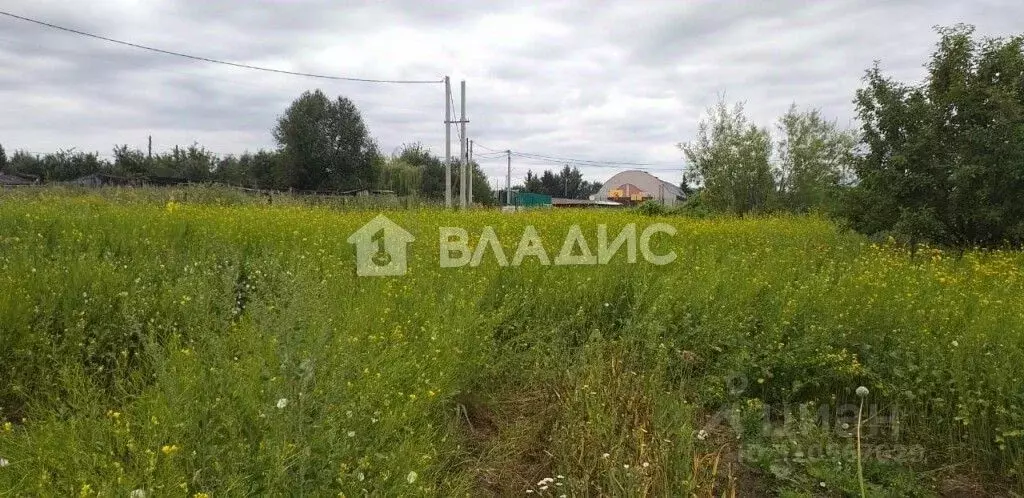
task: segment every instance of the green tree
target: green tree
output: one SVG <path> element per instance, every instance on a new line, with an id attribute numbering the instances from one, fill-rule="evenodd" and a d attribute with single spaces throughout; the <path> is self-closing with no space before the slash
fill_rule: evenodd
<path id="1" fill-rule="evenodd" d="M 371 186 L 375 176 L 374 167 L 379 156 L 376 145 L 369 136 L 368 131 L 356 106 L 348 98 L 340 97 L 332 101 L 319 89 L 311 92 L 307 91 L 292 103 L 279 119 L 274 131 L 274 137 L 285 156 L 288 174 L 288 185 L 296 188 L 313 190 L 330 189 L 348 189 Z"/>
<path id="2" fill-rule="evenodd" d="M 427 199 L 443 200 L 445 194 L 444 179 L 445 171 L 442 159 L 430 153 L 421 143 L 405 144 L 398 155 L 391 160 L 418 167 L 421 171 L 419 194 Z M 453 171 L 453 183 L 457 178 Z"/>
<path id="3" fill-rule="evenodd" d="M 147 159 L 146 155 L 140 150 L 136 149 L 131 149 L 126 145 L 122 145 L 113 147 L 114 163 L 114 168 L 116 172 L 125 175 L 136 176 L 148 174 L 150 163 Z"/>
<path id="4" fill-rule="evenodd" d="M 379 171 L 376 186 L 381 189 L 394 191 L 396 195 L 403 196 L 417 195 L 420 193 L 423 176 L 423 168 L 393 158 L 387 161 Z"/>
<path id="5" fill-rule="evenodd" d="M 157 176 L 183 179 L 192 182 L 201 182 L 209 180 L 217 165 L 218 159 L 214 154 L 198 144 L 194 143 L 184 148 L 176 146 L 169 152 L 155 156 L 150 167 L 150 174 Z"/>
<path id="6" fill-rule="evenodd" d="M 696 140 L 678 145 L 690 163 L 692 177 L 703 185 L 702 200 L 712 209 L 731 212 L 740 215 L 754 211 L 762 211 L 770 208 L 775 189 L 770 160 L 772 143 L 768 130 L 750 123 L 744 114 L 742 104 L 737 104 L 731 109 L 721 100 L 715 107 L 708 109 L 706 118 L 700 122 Z"/>
<path id="7" fill-rule="evenodd" d="M 496 193 L 491 187 L 490 181 L 478 163 L 472 162 L 473 170 L 473 202 L 487 206 L 492 206 L 497 204 L 497 198 Z"/>
<path id="8" fill-rule="evenodd" d="M 241 167 L 246 173 L 246 182 L 255 188 L 279 190 L 289 188 L 289 175 L 288 166 L 283 155 L 277 151 L 260 150 L 255 154 L 244 154 L 240 159 Z"/>
<path id="9" fill-rule="evenodd" d="M 44 180 L 44 170 L 42 160 L 37 156 L 22 150 L 16 150 L 8 161 L 7 165 L 9 172 L 32 175 Z"/>
<path id="10" fill-rule="evenodd" d="M 779 202 L 786 209 L 798 212 L 804 212 L 816 207 L 824 207 L 834 202 L 840 186 L 851 178 L 853 150 L 857 140 L 852 132 L 839 129 L 834 121 L 826 121 L 817 109 L 801 112 L 794 104 L 779 120 L 777 126 L 780 136 L 777 146 L 779 161 L 777 166 Z"/>
<path id="11" fill-rule="evenodd" d="M 940 40 L 928 66 L 928 73 L 923 83 L 911 86 L 883 76 L 877 64 L 866 72 L 865 86 L 857 92 L 856 104 L 862 127 L 861 148 L 865 151 L 855 164 L 859 182 L 851 193 L 848 213 L 855 227 L 870 233 L 892 232 L 912 243 L 925 240 L 962 247 L 1024 242 L 1024 155 L 1024 37 L 974 39 L 972 26 L 961 25 L 939 29 Z"/>
<path id="12" fill-rule="evenodd" d="M 2 145 L 0 145 L 0 170 L 3 170 L 7 165 L 7 158 L 6 153 Z"/>
<path id="13" fill-rule="evenodd" d="M 574 199 L 586 199 L 601 189 L 601 184 L 597 182 L 591 182 L 584 180 L 579 168 L 566 165 L 558 173 L 546 169 L 538 176 L 528 170 L 521 189 L 527 192 L 544 194 L 554 197 Z"/>
<path id="14" fill-rule="evenodd" d="M 543 193 L 544 189 L 541 179 L 530 170 L 528 170 L 525 177 L 522 187 L 522 191 L 533 193 Z"/>

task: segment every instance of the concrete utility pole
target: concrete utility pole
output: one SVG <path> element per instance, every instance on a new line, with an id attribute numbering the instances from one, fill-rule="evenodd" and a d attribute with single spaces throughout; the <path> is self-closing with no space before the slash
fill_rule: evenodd
<path id="1" fill-rule="evenodd" d="M 445 100 L 444 105 L 446 110 L 445 115 L 445 133 L 446 137 L 445 148 L 445 205 L 447 209 L 452 209 L 451 174 L 451 113 L 452 109 L 450 104 L 451 100 L 451 90 L 449 76 L 444 76 L 445 94 Z"/>
<path id="2" fill-rule="evenodd" d="M 507 159 L 507 168 L 506 191 L 506 205 L 512 205 L 511 200 L 511 151 L 506 149 Z"/>
<path id="3" fill-rule="evenodd" d="M 460 116 L 461 134 L 462 140 L 460 140 L 461 149 L 460 160 L 461 164 L 460 171 L 460 205 L 463 209 L 467 208 L 466 181 L 467 161 L 468 157 L 466 137 L 466 83 L 464 79 L 461 82 L 461 111 Z"/>
<path id="4" fill-rule="evenodd" d="M 468 163 L 468 182 L 467 180 L 468 188 L 467 192 L 468 198 L 468 203 L 471 207 L 473 204 L 473 186 L 475 173 L 473 163 L 473 140 L 469 140 Z"/>
<path id="5" fill-rule="evenodd" d="M 150 134 L 148 137 L 148 153 L 147 158 L 150 162 L 152 159 L 152 137 Z"/>

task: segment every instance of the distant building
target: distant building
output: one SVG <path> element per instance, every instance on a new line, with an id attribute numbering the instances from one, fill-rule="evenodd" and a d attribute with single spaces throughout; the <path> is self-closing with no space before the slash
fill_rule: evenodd
<path id="1" fill-rule="evenodd" d="M 601 200 L 583 199 L 552 198 L 551 203 L 552 207 L 559 208 L 582 208 L 605 207 L 620 207 L 624 204 L 618 202 Z"/>
<path id="2" fill-rule="evenodd" d="M 649 173 L 638 170 L 630 170 L 616 174 L 605 183 L 598 192 L 590 198 L 595 201 L 608 201 L 615 202 L 625 205 L 636 205 L 648 201 L 653 201 L 665 206 L 672 207 L 685 201 L 686 196 L 679 186 L 660 179 Z"/>
<path id="3" fill-rule="evenodd" d="M 0 172 L 0 186 L 19 186 L 32 185 L 38 183 L 38 179 L 24 175 L 12 174 Z"/>
<path id="4" fill-rule="evenodd" d="M 86 175 L 73 180 L 66 181 L 61 183 L 67 185 L 89 187 L 112 186 L 137 186 L 141 185 L 141 181 L 137 179 L 122 177 L 101 173 L 95 173 Z"/>

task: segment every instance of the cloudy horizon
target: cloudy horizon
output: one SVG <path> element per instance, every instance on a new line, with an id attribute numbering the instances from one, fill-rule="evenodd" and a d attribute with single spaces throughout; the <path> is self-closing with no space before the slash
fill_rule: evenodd
<path id="1" fill-rule="evenodd" d="M 684 164 L 677 143 L 691 140 L 706 108 L 723 96 L 730 102 L 744 101 L 749 118 L 769 128 L 791 104 L 817 108 L 843 126 L 855 126 L 852 99 L 866 69 L 878 59 L 885 73 L 906 82 L 917 82 L 938 38 L 933 27 L 964 23 L 975 25 L 980 36 L 1014 35 L 1015 19 L 1024 18 L 1024 4 L 1007 1 L 951 2 L 846 0 L 808 5 L 790 0 L 772 3 L 651 1 L 639 3 L 546 1 L 529 3 L 452 1 L 438 4 L 404 0 L 360 4 L 322 0 L 257 2 L 96 0 L 84 8 L 68 8 L 66 2 L 0 0 L 0 10 L 111 38 L 221 60 L 294 71 L 360 78 L 438 80 L 449 74 L 458 106 L 458 81 L 467 80 L 468 135 L 484 148 L 611 162 L 653 163 L 652 173 L 678 184 Z M 0 142 L 9 154 L 19 149 L 41 154 L 72 148 L 108 155 L 116 143 L 144 149 L 151 134 L 155 153 L 196 142 L 221 155 L 274 147 L 271 131 L 280 113 L 304 91 L 319 88 L 331 96 L 348 96 L 357 106 L 384 154 L 396 151 L 402 144 L 420 142 L 443 157 L 443 85 L 435 84 L 400 85 L 320 80 L 227 67 L 125 47 L 0 16 Z M 513 158 L 513 182 L 529 170 L 558 169 L 559 163 Z M 630 166 L 579 166 L 587 179 L 602 181 Z M 505 172 L 505 159 L 493 155 L 479 158 L 493 185 Z"/>

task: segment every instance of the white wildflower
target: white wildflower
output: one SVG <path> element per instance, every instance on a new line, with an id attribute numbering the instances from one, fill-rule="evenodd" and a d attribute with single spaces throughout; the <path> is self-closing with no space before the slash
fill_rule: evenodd
<path id="1" fill-rule="evenodd" d="M 146 491 L 142 489 L 136 489 L 131 491 L 129 495 L 130 498 L 146 498 L 148 495 Z"/>
<path id="2" fill-rule="evenodd" d="M 698 432 L 697 436 L 697 440 L 703 441 L 707 439 L 708 435 L 707 431 L 702 429 Z"/>
<path id="3" fill-rule="evenodd" d="M 418 478 L 418 474 L 414 471 L 410 471 L 407 475 L 406 479 L 409 484 L 413 484 L 417 479 Z"/>
<path id="4" fill-rule="evenodd" d="M 347 436 L 350 437 L 350 438 L 355 436 L 356 434 L 356 432 L 354 431 L 348 431 Z"/>
<path id="5" fill-rule="evenodd" d="M 606 459 L 610 457 L 610 454 L 608 453 L 604 453 L 602 456 L 603 459 Z"/>
<path id="6" fill-rule="evenodd" d="M 6 459 L 4 458 L 0 458 L 0 468 L 6 467 L 10 465 L 10 462 Z"/>
<path id="7" fill-rule="evenodd" d="M 868 388 L 864 386 L 861 386 L 856 389 L 856 395 L 860 397 L 864 397 L 868 396 L 869 392 Z"/>
<path id="8" fill-rule="evenodd" d="M 278 409 L 284 409 L 288 404 L 288 399 L 286 398 L 281 398 L 277 401 L 276 405 Z"/>

